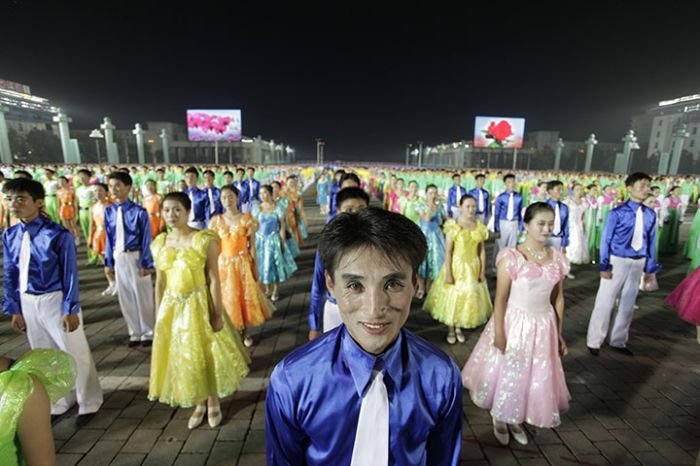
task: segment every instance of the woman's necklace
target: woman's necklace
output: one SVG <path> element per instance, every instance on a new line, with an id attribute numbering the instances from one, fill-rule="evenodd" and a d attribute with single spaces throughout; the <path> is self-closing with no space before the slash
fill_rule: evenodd
<path id="1" fill-rule="evenodd" d="M 524 245 L 525 249 L 530 253 L 535 260 L 540 261 L 544 260 L 547 256 L 547 252 L 546 248 L 544 248 L 540 251 L 536 251 L 531 248 L 527 245 Z"/>

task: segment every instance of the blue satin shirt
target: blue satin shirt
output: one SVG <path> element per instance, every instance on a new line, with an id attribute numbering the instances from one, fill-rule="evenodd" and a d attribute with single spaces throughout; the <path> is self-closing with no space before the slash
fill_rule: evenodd
<path id="1" fill-rule="evenodd" d="M 604 226 L 600 248 L 600 261 L 599 266 L 601 272 L 613 270 L 610 261 L 610 255 L 627 258 L 637 258 L 646 257 L 644 272 L 650 274 L 656 272 L 662 268 L 656 261 L 656 215 L 654 210 L 642 204 L 643 214 L 643 226 L 644 234 L 643 245 L 640 251 L 632 249 L 631 244 L 634 234 L 636 219 L 636 212 L 641 205 L 629 199 L 627 202 L 609 212 Z"/>
<path id="2" fill-rule="evenodd" d="M 322 318 L 324 305 L 326 300 L 336 304 L 335 299 L 328 293 L 325 278 L 325 268 L 317 250 L 315 255 L 314 268 L 314 273 L 312 279 L 312 285 L 310 297 L 309 312 L 308 319 L 310 330 L 320 331 L 322 327 Z"/>
<path id="3" fill-rule="evenodd" d="M 106 242 L 105 265 L 110 268 L 114 268 L 114 251 L 116 239 L 116 218 L 119 205 L 122 205 L 122 215 L 124 222 L 124 246 L 126 251 L 140 251 L 139 266 L 142 269 L 153 269 L 154 267 L 150 246 L 151 242 L 150 221 L 147 211 L 142 207 L 129 200 L 121 204 L 115 203 L 107 207 L 104 214 L 105 220 Z"/>
<path id="4" fill-rule="evenodd" d="M 199 222 L 203 222 L 207 225 L 211 216 L 209 210 L 210 209 L 209 202 L 209 198 L 207 190 L 198 187 L 190 188 L 189 187 L 184 190 L 184 194 L 191 198 L 192 202 L 192 208 L 194 216 L 194 221 Z"/>
<path id="5" fill-rule="evenodd" d="M 402 329 L 397 339 L 383 354 L 376 356 L 363 351 L 352 338 L 345 327 L 341 325 L 286 356 L 273 370 L 266 398 L 266 444 L 268 465 L 349 465 L 355 440 L 362 396 L 368 387 L 373 369 L 384 370 L 389 402 L 389 465 L 431 466 L 458 465 L 460 456 L 462 429 L 462 387 L 458 368 L 449 356 L 409 331 Z"/>
<path id="6" fill-rule="evenodd" d="M 569 210 L 568 206 L 560 201 L 555 201 L 549 198 L 546 202 L 554 209 L 556 209 L 557 202 L 559 204 L 560 220 L 560 230 L 558 234 L 551 233 L 551 237 L 561 238 L 561 247 L 564 248 L 568 247 L 569 243 Z"/>
<path id="7" fill-rule="evenodd" d="M 490 196 L 488 191 L 482 188 L 477 187 L 468 192 L 469 194 L 475 198 L 477 207 L 477 214 L 481 214 L 485 215 L 485 223 L 487 223 L 491 213 Z M 483 192 L 484 205 L 484 209 L 482 210 L 479 209 L 479 191 Z"/>
<path id="8" fill-rule="evenodd" d="M 511 193 L 507 192 L 502 192 L 496 199 L 494 211 L 495 218 L 494 219 L 494 231 L 497 233 L 501 232 L 499 222 L 502 220 L 507 220 L 509 197 Z M 512 221 L 516 221 L 521 222 L 521 216 L 523 204 L 522 194 L 517 193 L 513 193 L 513 205 L 514 205 Z"/>
<path id="9" fill-rule="evenodd" d="M 62 313 L 67 314 L 76 314 L 80 311 L 79 294 L 79 280 L 74 239 L 67 229 L 43 215 L 26 224 L 21 222 L 7 229 L 3 234 L 3 314 L 21 314 L 21 307 L 19 285 L 19 259 L 23 234 L 28 230 L 30 237 L 30 251 L 31 257 L 29 262 L 27 294 L 40 295 L 58 291 L 63 293 Z"/>

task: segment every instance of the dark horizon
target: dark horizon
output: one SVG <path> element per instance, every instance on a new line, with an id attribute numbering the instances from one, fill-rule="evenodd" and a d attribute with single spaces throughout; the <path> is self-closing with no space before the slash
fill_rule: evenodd
<path id="1" fill-rule="evenodd" d="M 92 4 L 65 13 L 65 7 L 15 0 L 5 9 L 7 50 L 0 54 L 0 78 L 29 84 L 34 94 L 46 97 L 73 117 L 72 129 L 93 129 L 108 115 L 118 128 L 133 128 L 134 122 L 169 121 L 185 124 L 186 108 L 241 108 L 244 136 L 261 136 L 296 147 L 299 160 L 315 158 L 315 138 L 325 139 L 326 160 L 372 160 L 402 163 L 406 144 L 420 140 L 429 145 L 472 139 L 475 115 L 525 117 L 525 131 L 556 130 L 564 140 L 582 141 L 593 131 L 602 142 L 619 142 L 629 128 L 631 117 L 661 100 L 700 92 L 700 63 L 693 59 L 700 48 L 700 39 L 692 28 L 664 23 L 660 12 L 582 9 L 570 14 L 543 8 L 533 9 L 517 18 L 477 10 L 462 12 L 407 8 L 365 11 L 361 6 L 257 9 L 235 7 L 165 10 L 151 4 L 106 13 Z M 689 18 L 698 9 L 685 7 Z"/>

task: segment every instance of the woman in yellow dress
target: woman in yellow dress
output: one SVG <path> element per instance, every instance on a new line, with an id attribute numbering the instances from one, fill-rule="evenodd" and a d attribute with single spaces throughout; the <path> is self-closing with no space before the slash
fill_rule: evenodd
<path id="1" fill-rule="evenodd" d="M 232 394 L 249 371 L 250 358 L 223 310 L 218 266 L 219 240 L 212 230 L 194 230 L 187 225 L 191 203 L 187 195 L 177 192 L 164 196 L 163 217 L 173 231 L 160 234 L 151 244 L 156 270 L 155 300 L 157 310 L 152 355 L 148 398 L 173 406 L 196 407 L 188 423 L 188 429 L 196 428 L 207 414 L 210 427 L 216 427 L 222 420 L 219 399 Z"/>
<path id="2" fill-rule="evenodd" d="M 259 225 L 250 213 L 242 214 L 238 209 L 239 191 L 232 185 L 227 185 L 221 188 L 221 202 L 226 211 L 222 214 L 215 216 L 210 220 L 209 228 L 217 234 L 221 241 L 221 252 L 218 261 L 224 307 L 236 329 L 242 334 L 244 345 L 248 347 L 253 346 L 253 340 L 247 333 L 247 329 L 262 324 L 271 317 L 275 307 L 266 297 L 258 281 L 256 263 L 255 234 Z"/>
<path id="3" fill-rule="evenodd" d="M 444 265 L 428 294 L 424 307 L 432 317 L 448 326 L 447 343 L 465 342 L 465 338 L 461 332 L 461 328 L 474 328 L 486 323 L 492 313 L 492 305 L 485 275 L 485 241 L 488 237 L 487 227 L 476 219 L 476 199 L 468 194 L 459 199 L 461 211 L 458 222 L 451 220 L 445 223 L 444 229 L 446 234 L 446 255 Z"/>

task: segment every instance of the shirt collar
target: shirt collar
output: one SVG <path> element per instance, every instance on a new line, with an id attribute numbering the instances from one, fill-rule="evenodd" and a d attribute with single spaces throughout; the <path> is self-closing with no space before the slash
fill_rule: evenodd
<path id="1" fill-rule="evenodd" d="M 48 219 L 45 215 L 40 213 L 36 218 L 31 221 L 27 223 L 22 222 L 18 223 L 23 234 L 28 231 L 31 237 L 34 237 L 38 232 L 44 225 L 48 220 Z"/>
<path id="2" fill-rule="evenodd" d="M 630 198 L 627 202 L 630 208 L 635 211 L 637 210 L 637 208 L 641 206 L 641 204 L 636 202 L 631 199 Z"/>
<path id="3" fill-rule="evenodd" d="M 342 358 L 349 369 L 355 385 L 356 390 L 360 398 L 362 398 L 368 385 L 372 378 L 373 370 L 384 370 L 384 380 L 394 385 L 397 386 L 402 378 L 403 366 L 401 358 L 401 348 L 403 340 L 403 330 L 401 330 L 398 337 L 384 353 L 376 356 L 365 351 L 356 343 L 347 330 L 343 325 L 341 337 L 341 346 Z"/>

